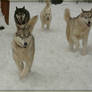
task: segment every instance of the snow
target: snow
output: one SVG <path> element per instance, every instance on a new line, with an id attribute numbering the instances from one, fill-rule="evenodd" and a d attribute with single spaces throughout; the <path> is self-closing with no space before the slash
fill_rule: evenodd
<path id="1" fill-rule="evenodd" d="M 41 30 L 41 28 L 40 17 L 33 31 L 33 33 L 35 40 L 35 49 L 36 49 L 35 53 L 34 62 L 32 68 L 32 72 L 25 78 L 21 80 L 19 77 L 18 72 L 18 70 L 14 61 L 12 57 L 12 53 L 11 42 L 13 38 L 13 36 L 16 31 L 16 27 L 14 21 L 14 12 L 16 8 L 16 6 L 21 7 L 25 5 L 25 6 L 30 12 L 31 17 L 35 15 L 40 15 L 41 10 L 44 8 L 45 4 L 43 3 L 20 2 L 19 2 L 11 2 L 10 5 L 10 25 L 5 27 L 7 28 L 5 30 L 0 32 L 0 43 L 1 41 L 0 48 L 0 90 L 92 90 L 92 43 L 92 29 L 90 32 L 88 46 L 88 54 L 85 56 L 83 56 L 79 53 L 81 52 L 72 53 L 74 52 L 69 51 L 69 47 L 66 38 L 66 24 L 64 20 L 64 9 L 68 7 L 71 11 L 71 15 L 73 16 L 77 16 L 81 12 L 81 8 L 86 9 L 91 9 L 92 5 L 92 3 L 81 3 L 77 4 L 73 2 L 64 2 L 60 5 L 53 5 L 51 6 L 52 10 L 53 20 L 52 19 L 51 29 L 49 30 Z"/>

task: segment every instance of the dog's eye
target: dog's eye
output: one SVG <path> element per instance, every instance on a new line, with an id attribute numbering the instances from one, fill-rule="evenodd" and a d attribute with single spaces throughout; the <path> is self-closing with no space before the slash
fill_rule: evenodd
<path id="1" fill-rule="evenodd" d="M 25 37 L 29 37 L 30 35 L 30 33 L 25 34 Z"/>
<path id="2" fill-rule="evenodd" d="M 19 33 L 16 33 L 16 36 L 19 36 Z"/>

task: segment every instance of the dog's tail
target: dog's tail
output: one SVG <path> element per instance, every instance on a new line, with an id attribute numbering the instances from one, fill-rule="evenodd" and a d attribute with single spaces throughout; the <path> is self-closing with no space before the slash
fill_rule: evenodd
<path id="1" fill-rule="evenodd" d="M 65 10 L 64 17 L 65 21 L 68 22 L 70 18 L 70 11 L 67 7 Z"/>
<path id="2" fill-rule="evenodd" d="M 27 29 L 28 27 L 31 33 L 38 19 L 38 15 L 37 15 L 33 17 L 29 20 L 27 27 Z"/>
<path id="3" fill-rule="evenodd" d="M 50 0 L 45 0 L 46 4 L 46 6 L 50 6 Z"/>

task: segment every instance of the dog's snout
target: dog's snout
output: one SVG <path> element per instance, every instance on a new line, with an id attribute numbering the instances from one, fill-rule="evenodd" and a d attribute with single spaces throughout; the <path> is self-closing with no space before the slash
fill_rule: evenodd
<path id="1" fill-rule="evenodd" d="M 26 43 L 25 41 L 24 46 L 27 46 L 27 42 Z"/>

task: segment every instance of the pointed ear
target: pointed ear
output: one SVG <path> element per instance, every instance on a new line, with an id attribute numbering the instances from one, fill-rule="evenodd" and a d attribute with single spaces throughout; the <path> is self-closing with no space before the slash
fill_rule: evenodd
<path id="1" fill-rule="evenodd" d="M 92 8 L 90 10 L 92 13 Z"/>
<path id="2" fill-rule="evenodd" d="M 32 20 L 31 18 L 28 24 L 30 32 L 32 32 L 33 29 L 38 19 L 38 16 L 34 16 L 33 18 L 32 16 Z"/>
<path id="3" fill-rule="evenodd" d="M 18 10 L 18 7 L 16 5 L 16 10 Z"/>
<path id="4" fill-rule="evenodd" d="M 81 11 L 84 12 L 84 11 L 81 7 Z"/>
<path id="5" fill-rule="evenodd" d="M 25 6 L 23 6 L 23 9 L 25 9 Z"/>

